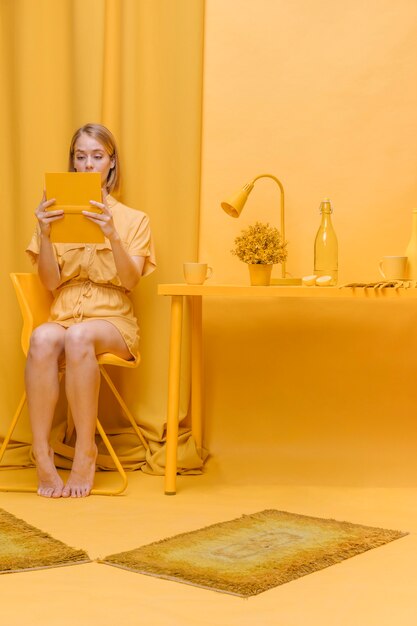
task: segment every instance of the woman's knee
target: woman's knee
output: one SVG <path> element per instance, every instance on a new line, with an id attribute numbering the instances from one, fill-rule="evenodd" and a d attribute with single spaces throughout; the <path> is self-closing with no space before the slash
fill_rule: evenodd
<path id="1" fill-rule="evenodd" d="M 78 324 L 69 327 L 65 335 L 65 353 L 67 361 L 76 361 L 85 359 L 87 357 L 95 356 L 95 346 L 94 339 L 83 324 Z"/>
<path id="2" fill-rule="evenodd" d="M 63 350 L 64 344 L 64 338 L 65 330 L 60 327 L 56 327 L 50 324 L 44 324 L 36 328 L 35 328 L 31 336 L 28 356 L 32 358 L 42 360 L 52 358 L 59 358 Z"/>

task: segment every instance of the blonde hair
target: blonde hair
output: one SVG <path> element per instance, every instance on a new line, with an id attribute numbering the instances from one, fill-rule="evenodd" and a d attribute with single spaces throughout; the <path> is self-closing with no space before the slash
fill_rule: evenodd
<path id="1" fill-rule="evenodd" d="M 106 186 L 108 193 L 114 192 L 117 193 L 120 189 L 121 178 L 118 152 L 115 140 L 112 134 L 107 128 L 102 125 L 93 123 L 88 123 L 76 130 L 71 140 L 69 152 L 69 163 L 68 168 L 70 172 L 75 171 L 74 164 L 74 155 L 76 142 L 83 133 L 99 141 L 105 149 L 110 158 L 113 159 L 114 165 L 110 170 L 106 182 Z"/>

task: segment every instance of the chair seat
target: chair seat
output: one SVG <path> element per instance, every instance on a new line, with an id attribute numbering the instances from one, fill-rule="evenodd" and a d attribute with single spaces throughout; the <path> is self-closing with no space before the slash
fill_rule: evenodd
<path id="1" fill-rule="evenodd" d="M 110 365 L 119 366 L 132 369 L 136 368 L 139 364 L 139 357 L 135 362 L 134 360 L 130 361 L 121 358 L 117 356 L 110 353 L 105 353 L 98 355 L 97 360 L 100 365 Z"/>

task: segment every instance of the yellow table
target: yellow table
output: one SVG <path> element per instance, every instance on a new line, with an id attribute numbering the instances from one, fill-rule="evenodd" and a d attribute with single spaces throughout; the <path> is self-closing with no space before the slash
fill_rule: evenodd
<path id="1" fill-rule="evenodd" d="M 197 448 L 202 448 L 202 402 L 203 398 L 202 379 L 202 297 L 265 298 L 349 298 L 368 299 L 417 298 L 417 289 L 391 288 L 352 288 L 288 286 L 276 286 L 260 287 L 229 285 L 219 285 L 159 284 L 157 294 L 171 297 L 170 347 L 168 385 L 167 430 L 167 444 L 165 478 L 165 495 L 176 495 L 177 452 L 179 413 L 183 302 L 185 297 L 190 297 L 191 303 L 191 408 L 192 432 Z"/>

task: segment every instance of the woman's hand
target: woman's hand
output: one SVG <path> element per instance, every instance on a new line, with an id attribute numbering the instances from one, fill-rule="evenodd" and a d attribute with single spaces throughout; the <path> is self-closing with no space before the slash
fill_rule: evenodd
<path id="1" fill-rule="evenodd" d="M 60 273 L 58 265 L 50 238 L 51 228 L 52 223 L 57 220 L 62 219 L 64 215 L 63 209 L 49 211 L 48 208 L 56 202 L 55 198 L 46 201 L 46 194 L 44 190 L 42 199 L 35 212 L 41 231 L 39 256 L 38 259 L 38 271 L 41 281 L 46 288 L 52 291 L 58 286 L 60 278 Z"/>
<path id="2" fill-rule="evenodd" d="M 102 203 L 91 200 L 90 203 L 100 209 L 102 212 L 98 213 L 87 211 L 81 211 L 85 216 L 99 226 L 104 234 L 110 241 L 117 273 L 121 283 L 128 291 L 132 290 L 138 282 L 142 273 L 145 260 L 145 257 L 134 256 L 130 256 L 125 247 L 114 225 L 112 212 L 107 204 L 105 194 L 107 190 L 102 190 Z"/>
<path id="3" fill-rule="evenodd" d="M 42 199 L 40 203 L 35 212 L 35 215 L 38 220 L 39 226 L 40 226 L 41 234 L 49 238 L 50 237 L 51 227 L 52 222 L 63 218 L 64 212 L 62 209 L 58 210 L 48 211 L 47 209 L 55 203 L 55 198 L 46 201 L 46 194 L 44 190 Z"/>
<path id="4" fill-rule="evenodd" d="M 110 241 L 119 237 L 113 221 L 113 215 L 107 203 L 104 190 L 102 190 L 102 201 L 101 203 L 91 200 L 90 203 L 100 209 L 102 213 L 98 213 L 90 211 L 82 211 L 83 214 L 91 221 L 95 223 L 99 226 L 103 233 Z"/>

